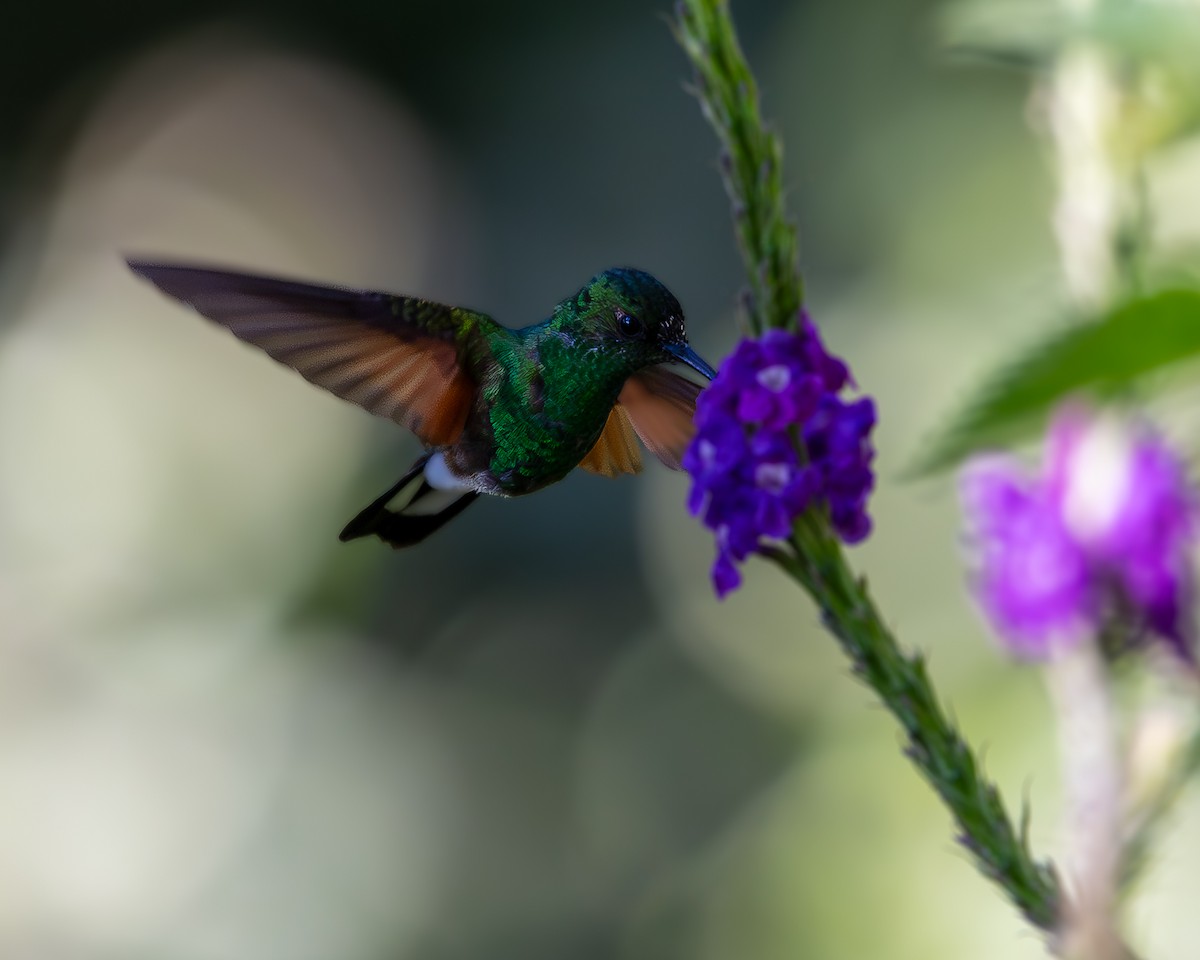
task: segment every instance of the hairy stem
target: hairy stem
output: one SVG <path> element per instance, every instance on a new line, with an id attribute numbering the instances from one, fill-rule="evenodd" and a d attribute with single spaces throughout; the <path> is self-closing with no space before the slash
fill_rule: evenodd
<path id="1" fill-rule="evenodd" d="M 796 231 L 784 213 L 782 178 L 782 147 L 777 135 L 764 124 L 760 115 L 758 88 L 732 29 L 727 2 L 691 2 L 680 0 L 673 25 L 675 36 L 695 67 L 695 91 L 705 115 L 721 142 L 720 169 L 731 203 L 735 230 L 750 284 L 746 305 L 750 329 L 757 334 L 769 328 L 795 329 L 803 302 L 803 286 L 798 264 Z"/>
<path id="2" fill-rule="evenodd" d="M 959 828 L 959 839 L 980 871 L 1000 885 L 1032 925 L 1049 933 L 1055 932 L 1062 900 L 1054 867 L 1034 859 L 1028 848 L 1024 819 L 1019 830 L 1009 818 L 997 788 L 985 777 L 973 751 L 943 711 L 920 655 L 903 653 L 878 612 L 864 582 L 852 573 L 825 517 L 811 510 L 797 525 L 792 544 L 765 552 L 808 591 L 823 612 L 824 622 L 851 659 L 856 674 L 875 691 L 906 733 L 906 752 L 949 809 Z M 749 320 L 754 331 L 795 325 L 802 302 L 795 233 L 785 216 L 780 168 L 781 146 L 760 118 L 756 84 L 737 41 L 726 0 L 680 0 L 674 24 L 675 35 L 696 69 L 696 95 L 721 144 L 721 171 L 733 208 L 734 224 L 750 283 Z"/>
<path id="3" fill-rule="evenodd" d="M 1116 722 L 1105 663 L 1098 645 L 1086 643 L 1059 653 L 1046 671 L 1058 718 L 1061 764 L 1065 795 L 1066 860 L 1074 889 L 1071 908 L 1063 913 L 1061 936 L 1064 956 L 1089 960 L 1122 960 L 1127 954 L 1115 927 L 1118 868 L 1121 860 L 1122 812 L 1121 765 L 1117 750 Z"/>
<path id="4" fill-rule="evenodd" d="M 1027 814 L 1022 817 L 1020 830 L 1011 821 L 997 787 L 987 779 L 973 751 L 941 706 L 921 655 L 904 652 L 884 622 L 864 582 L 850 570 L 840 546 L 819 520 L 810 517 L 799 522 L 791 550 L 776 550 L 771 556 L 808 590 L 821 609 L 824 622 L 850 658 L 855 674 L 874 690 L 905 733 L 905 751 L 951 812 L 958 828 L 957 839 L 983 874 L 998 884 L 1033 926 L 1053 934 L 1060 910 L 1060 890 L 1053 865 L 1037 861 L 1030 852 L 1026 834 Z"/>
<path id="5" fill-rule="evenodd" d="M 1079 307 L 1101 308 L 1111 300 L 1117 265 L 1119 218 L 1119 180 L 1109 159 L 1118 99 L 1108 75 L 1109 70 L 1103 53 L 1088 44 L 1068 46 L 1052 76 L 1051 127 L 1059 186 L 1054 222 L 1064 277 L 1069 294 Z M 1088 0 L 1063 0 L 1069 7 L 1087 6 Z"/>
<path id="6" fill-rule="evenodd" d="M 1048 676 L 1058 720 L 1064 794 L 1067 880 L 1073 888 L 1072 905 L 1061 917 L 1060 937 L 1064 956 L 1090 960 L 1117 960 L 1127 955 L 1118 930 L 1116 911 L 1121 853 L 1123 790 L 1115 712 L 1107 669 L 1097 646 L 1088 644 L 1081 649 L 1066 652 L 1048 665 Z M 1064 281 L 1069 298 L 1084 311 L 1102 308 L 1113 299 L 1118 278 L 1121 225 L 1120 208 L 1121 182 L 1112 155 L 1117 126 L 1118 94 L 1106 52 L 1090 40 L 1082 39 L 1066 44 L 1050 77 L 1050 131 L 1059 178 L 1054 220 Z M 1067 14 L 1086 19 L 1096 9 L 1098 0 L 1059 0 Z"/>

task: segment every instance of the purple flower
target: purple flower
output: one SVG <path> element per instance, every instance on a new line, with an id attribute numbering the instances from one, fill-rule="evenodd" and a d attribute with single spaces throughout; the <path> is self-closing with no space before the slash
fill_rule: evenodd
<path id="1" fill-rule="evenodd" d="M 833 526 L 846 542 L 859 542 L 871 530 L 865 502 L 873 484 L 869 435 L 875 421 L 875 408 L 870 398 L 846 404 L 836 394 L 851 381 L 845 363 L 826 352 L 815 327 L 804 313 L 799 332 L 770 330 L 758 340 L 744 339 L 722 365 L 717 377 L 698 399 L 696 417 L 697 433 L 682 462 L 694 480 L 687 505 L 714 533 L 718 552 L 711 576 L 719 598 L 741 585 L 737 565 L 768 541 L 786 540 L 796 519 L 816 500 L 827 501 Z"/>
<path id="2" fill-rule="evenodd" d="M 853 383 L 846 365 L 842 360 L 827 353 L 819 335 L 819 331 L 805 310 L 801 316 L 801 335 L 799 339 L 804 365 L 819 377 L 828 393 L 837 393 L 845 385 Z M 774 331 L 770 331 L 763 339 L 770 338 Z"/>
<path id="3" fill-rule="evenodd" d="M 1056 639 L 1073 642 L 1095 633 L 1107 612 L 1131 611 L 1138 627 L 1165 638 L 1184 658 L 1191 659 L 1193 632 L 1189 612 L 1193 581 L 1191 551 L 1197 535 L 1197 501 L 1179 457 L 1145 425 L 1132 426 L 1071 406 L 1056 417 L 1048 436 L 1045 475 L 1020 482 L 1020 467 L 1001 457 L 979 461 L 963 474 L 963 503 L 980 557 L 976 593 L 997 631 L 1021 654 L 1046 655 Z"/>
<path id="4" fill-rule="evenodd" d="M 1008 458 L 997 456 L 974 460 L 963 472 L 959 491 L 970 527 L 969 534 L 979 552 L 979 566 L 974 587 L 985 613 L 1016 654 L 1028 657 L 1045 657 L 1054 646 L 1072 643 L 1094 632 L 1099 622 L 1085 554 L 1070 536 L 1042 486 L 1024 475 L 1020 467 Z"/>
<path id="5" fill-rule="evenodd" d="M 816 413 L 804 427 L 805 447 L 811 462 L 821 475 L 821 487 L 829 503 L 832 525 L 846 543 L 859 543 L 870 533 L 871 523 L 866 511 L 867 499 L 874 485 L 874 475 L 870 467 L 874 452 L 869 442 L 869 435 L 877 419 L 873 399 L 866 397 L 848 404 L 831 394 L 824 397 Z"/>

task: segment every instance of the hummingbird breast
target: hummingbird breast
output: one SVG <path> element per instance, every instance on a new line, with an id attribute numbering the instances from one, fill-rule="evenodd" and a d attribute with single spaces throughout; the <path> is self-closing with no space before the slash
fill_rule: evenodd
<path id="1" fill-rule="evenodd" d="M 497 350 L 497 365 L 481 386 L 479 398 L 459 441 L 446 451 L 445 461 L 451 472 L 480 492 L 508 496 L 530 494 L 567 476 L 596 444 L 628 373 L 607 369 L 607 365 L 590 362 L 594 350 L 582 350 L 572 341 L 554 337 L 525 349 Z"/>

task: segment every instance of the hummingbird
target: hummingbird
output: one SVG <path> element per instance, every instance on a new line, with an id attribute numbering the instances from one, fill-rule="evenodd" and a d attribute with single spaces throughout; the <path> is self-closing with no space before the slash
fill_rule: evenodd
<path id="1" fill-rule="evenodd" d="M 421 542 L 484 494 L 511 497 L 530 494 L 564 478 L 575 467 L 610 477 L 642 469 L 636 437 L 668 468 L 679 470 L 683 453 L 694 433 L 692 419 L 701 385 L 670 367 L 683 364 L 711 381 L 716 371 L 689 346 L 681 305 L 662 283 L 646 272 L 626 267 L 605 270 L 556 306 L 546 320 L 518 329 L 506 328 L 484 313 L 410 296 L 319 285 L 184 264 L 129 259 L 128 267 L 163 291 L 324 389 L 411 430 L 426 450 L 394 485 L 356 515 L 339 534 L 342 542 L 373 535 L 398 549 Z"/>

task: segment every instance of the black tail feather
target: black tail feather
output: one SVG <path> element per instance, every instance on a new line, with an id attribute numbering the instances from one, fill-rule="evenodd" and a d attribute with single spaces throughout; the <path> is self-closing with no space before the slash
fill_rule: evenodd
<path id="1" fill-rule="evenodd" d="M 423 472 L 428 457 L 421 457 L 406 474 L 399 479 L 394 485 L 361 511 L 351 520 L 346 525 L 339 535 L 339 539 L 344 542 L 372 534 L 377 517 L 385 512 L 387 504 L 400 493 L 403 488 Z"/>
<path id="2" fill-rule="evenodd" d="M 424 481 L 423 472 L 428 457 L 422 457 L 400 480 L 353 518 L 340 533 L 339 539 L 344 542 L 374 534 L 395 548 L 410 546 L 422 541 L 464 510 L 479 496 L 476 491 L 466 491 L 438 512 L 425 514 L 410 514 L 403 512 L 434 490 Z M 410 485 L 417 485 L 413 494 L 399 511 L 388 509 L 387 505 Z"/>
<path id="3" fill-rule="evenodd" d="M 468 507 L 480 495 L 474 491 L 468 491 L 437 514 L 419 515 L 407 515 L 385 509 L 379 512 L 360 536 L 373 533 L 396 549 L 413 545 L 425 539 Z"/>

